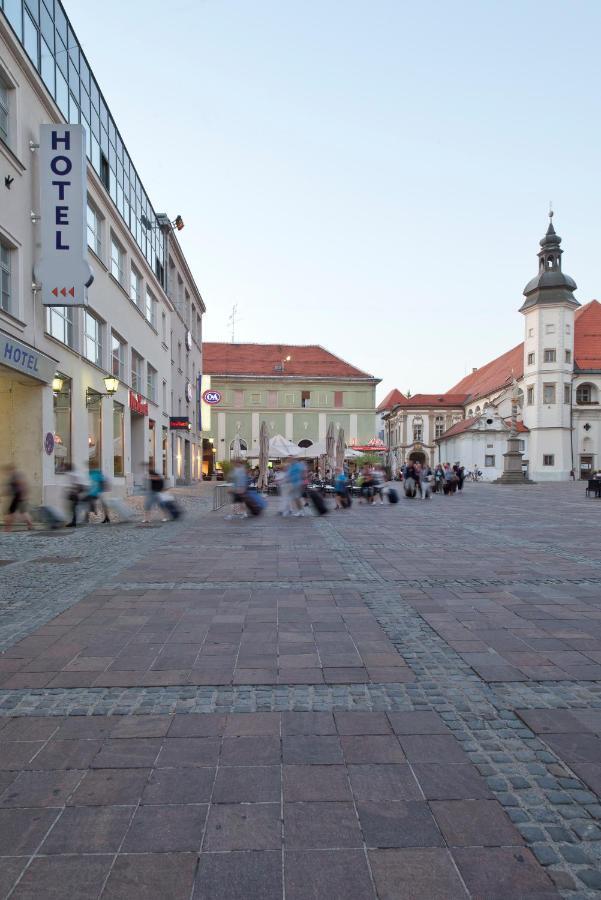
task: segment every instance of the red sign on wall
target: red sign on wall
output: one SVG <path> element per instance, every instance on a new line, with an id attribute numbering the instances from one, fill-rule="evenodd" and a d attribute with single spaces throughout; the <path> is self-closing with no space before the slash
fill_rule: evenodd
<path id="1" fill-rule="evenodd" d="M 149 411 L 148 402 L 139 394 L 134 393 L 136 392 L 129 390 L 129 406 L 132 411 L 143 416 L 148 415 Z"/>

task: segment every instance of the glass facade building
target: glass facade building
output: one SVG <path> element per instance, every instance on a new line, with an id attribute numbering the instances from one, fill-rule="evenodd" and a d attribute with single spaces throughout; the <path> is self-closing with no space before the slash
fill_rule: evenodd
<path id="1" fill-rule="evenodd" d="M 165 256 L 165 240 L 155 213 L 131 160 L 112 116 L 66 15 L 60 0 L 0 0 L 0 8 L 65 119 L 70 123 L 84 125 L 87 136 L 87 154 L 91 164 L 112 199 L 122 218 L 161 284 L 164 286 Z"/>

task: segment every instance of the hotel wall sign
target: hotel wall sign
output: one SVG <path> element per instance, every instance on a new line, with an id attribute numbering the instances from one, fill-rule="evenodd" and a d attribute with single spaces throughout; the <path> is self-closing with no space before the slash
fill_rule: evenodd
<path id="1" fill-rule="evenodd" d="M 215 390 L 207 390 L 203 393 L 202 398 L 204 402 L 210 405 L 216 405 L 221 402 L 222 396 L 220 392 Z"/>
<path id="2" fill-rule="evenodd" d="M 4 332 L 0 332 L 0 364 L 17 370 L 31 377 L 47 383 L 51 383 L 56 369 L 56 362 L 34 348 L 17 340 Z"/>
<path id="3" fill-rule="evenodd" d="M 129 390 L 129 406 L 131 411 L 140 415 L 146 416 L 149 412 L 149 407 L 148 402 L 139 394 L 134 393 L 136 392 Z"/>
<path id="4" fill-rule="evenodd" d="M 36 281 L 41 283 L 42 304 L 48 306 L 83 306 L 87 304 L 87 289 L 95 278 L 87 258 L 86 212 L 87 208 L 86 169 L 86 137 L 84 126 L 67 124 L 41 124 L 39 154 L 41 254 L 36 269 Z"/>

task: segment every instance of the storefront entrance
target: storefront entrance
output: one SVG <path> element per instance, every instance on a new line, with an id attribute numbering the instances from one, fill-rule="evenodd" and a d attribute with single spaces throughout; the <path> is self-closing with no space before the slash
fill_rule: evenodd
<path id="1" fill-rule="evenodd" d="M 591 477 L 593 473 L 593 455 L 580 455 L 580 479 L 585 480 Z"/>
<path id="2" fill-rule="evenodd" d="M 409 460 L 414 463 L 419 463 L 422 465 L 424 465 L 426 461 L 426 456 L 424 452 L 420 451 L 413 451 L 409 456 Z"/>
<path id="3" fill-rule="evenodd" d="M 144 459 L 145 441 L 145 416 L 136 414 L 131 410 L 131 466 L 135 485 L 143 485 L 145 478 L 145 470 L 146 468 Z"/>

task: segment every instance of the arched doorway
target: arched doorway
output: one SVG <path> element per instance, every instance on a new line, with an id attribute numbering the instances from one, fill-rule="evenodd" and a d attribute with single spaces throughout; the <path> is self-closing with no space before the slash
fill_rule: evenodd
<path id="1" fill-rule="evenodd" d="M 424 452 L 420 451 L 412 451 L 409 456 L 409 460 L 414 463 L 419 463 L 422 465 L 424 465 L 426 461 L 426 456 Z"/>

